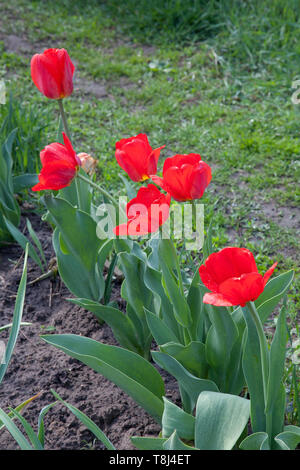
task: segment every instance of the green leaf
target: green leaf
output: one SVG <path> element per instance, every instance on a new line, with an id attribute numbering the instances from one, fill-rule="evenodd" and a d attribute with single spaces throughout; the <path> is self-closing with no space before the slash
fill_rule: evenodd
<path id="1" fill-rule="evenodd" d="M 207 391 L 200 394 L 196 406 L 195 439 L 195 446 L 202 450 L 231 450 L 243 431 L 249 419 L 250 404 L 249 400 L 233 395 Z"/>
<path id="2" fill-rule="evenodd" d="M 186 299 L 179 289 L 178 282 L 174 274 L 174 260 L 177 256 L 176 251 L 171 241 L 166 239 L 162 239 L 159 244 L 158 253 L 162 272 L 165 283 L 165 288 L 167 295 L 168 295 L 173 307 L 175 317 L 180 325 L 187 327 L 191 326 L 192 319 L 190 309 Z"/>
<path id="3" fill-rule="evenodd" d="M 176 431 L 174 431 L 174 432 L 169 438 L 163 445 L 163 449 L 166 450 L 186 450 L 184 451 L 191 450 L 200 450 L 193 447 L 189 446 L 185 444 L 180 440 Z"/>
<path id="4" fill-rule="evenodd" d="M 168 439 L 158 438 L 140 437 L 136 436 L 132 436 L 131 439 L 132 444 L 138 449 L 141 450 L 162 450 L 164 449 L 163 445 L 167 440 Z"/>
<path id="5" fill-rule="evenodd" d="M 8 341 L 6 348 L 5 357 L 5 363 L 0 365 L 0 384 L 2 381 L 6 371 L 14 349 L 17 339 L 20 327 L 23 311 L 25 295 L 26 290 L 27 270 L 28 248 L 26 246 L 24 260 L 23 271 L 20 283 L 18 288 L 16 300 L 14 309 L 12 325 Z"/>
<path id="6" fill-rule="evenodd" d="M 106 345 L 86 337 L 68 334 L 62 335 L 46 335 L 41 337 L 47 342 L 62 350 L 72 357 L 76 358 L 103 375 L 117 385 L 129 395 L 152 416 L 160 423 L 163 410 L 163 404 L 162 397 L 164 394 L 164 384 L 162 379 L 157 370 L 147 361 L 140 356 L 130 351 L 119 347 Z"/>
<path id="7" fill-rule="evenodd" d="M 272 312 L 280 300 L 286 292 L 290 286 L 294 276 L 294 272 L 295 271 L 291 270 L 273 278 L 267 283 L 263 292 L 258 298 L 255 302 L 256 307 L 263 324 Z"/>
<path id="8" fill-rule="evenodd" d="M 256 432 L 245 438 L 241 443 L 239 447 L 240 449 L 245 450 L 262 450 L 263 448 L 268 449 L 268 434 L 264 432 Z"/>
<path id="9" fill-rule="evenodd" d="M 201 379 L 194 376 L 190 373 L 175 359 L 167 354 L 155 351 L 152 351 L 152 356 L 154 360 L 157 364 L 168 372 L 175 377 L 181 387 L 183 388 L 189 399 L 189 403 L 184 403 L 185 412 L 192 413 L 199 395 L 199 394 L 205 390 L 218 391 L 218 388 L 215 383 L 209 380 Z"/>
<path id="10" fill-rule="evenodd" d="M 47 263 L 42 246 L 38 237 L 36 233 L 33 228 L 29 219 L 26 219 L 26 222 L 29 233 L 33 241 L 37 247 L 41 256 L 42 261 L 43 260 L 45 268 L 47 268 Z"/>
<path id="11" fill-rule="evenodd" d="M 11 409 L 11 411 L 19 420 L 24 428 L 25 431 L 35 450 L 43 450 L 43 447 L 40 441 L 34 431 L 32 427 L 24 417 L 17 411 L 13 409 Z"/>
<path id="12" fill-rule="evenodd" d="M 97 318 L 106 322 L 112 329 L 114 335 L 118 342 L 124 347 L 137 353 L 141 354 L 141 350 L 138 342 L 136 336 L 135 330 L 131 320 L 128 316 L 119 310 L 109 306 L 105 306 L 97 302 L 92 301 L 88 299 L 76 298 L 78 299 L 67 299 L 73 303 L 79 305 L 85 309 L 95 314 Z"/>
<path id="13" fill-rule="evenodd" d="M 119 254 L 120 265 L 125 277 L 125 280 L 122 285 L 122 289 L 121 293 L 123 298 L 127 301 L 130 307 L 127 311 L 135 327 L 136 331 L 139 331 L 139 338 L 145 352 L 145 355 L 149 353 L 150 345 L 152 340 L 152 336 L 148 327 L 144 311 L 144 307 L 152 310 L 153 304 L 153 295 L 149 289 L 145 286 L 144 279 L 145 268 L 147 263 L 146 256 L 142 253 L 137 253 L 139 256 L 133 253 L 126 253 L 124 252 Z"/>
<path id="14" fill-rule="evenodd" d="M 108 450 L 116 450 L 116 449 L 108 438 L 98 426 L 86 415 L 78 409 L 72 405 L 63 400 L 54 390 L 51 390 L 52 394 L 60 401 L 79 419 L 96 437 L 98 439 L 103 443 Z"/>
<path id="15" fill-rule="evenodd" d="M 270 413 L 272 416 L 272 434 L 271 438 L 273 438 L 283 430 L 285 409 L 285 389 L 283 383 L 283 377 L 285 368 L 286 346 L 288 336 L 286 326 L 286 307 L 285 303 L 281 309 L 277 322 L 275 334 L 271 346 L 269 357 L 269 378 L 267 388 L 267 400 L 265 408 L 266 413 Z"/>
<path id="16" fill-rule="evenodd" d="M 300 442 L 300 428 L 296 426 L 290 425 L 285 427 L 283 432 L 278 434 L 275 438 L 275 440 L 280 447 L 285 450 L 287 448 L 291 450 L 294 450 Z"/>
<path id="17" fill-rule="evenodd" d="M 195 417 L 187 413 L 176 405 L 168 400 L 164 396 L 164 410 L 162 418 L 162 437 L 167 438 L 171 436 L 175 430 L 180 438 L 188 440 L 194 440 L 195 422 Z"/>
<path id="18" fill-rule="evenodd" d="M 22 450 L 33 450 L 32 446 L 30 444 L 27 439 L 26 439 L 22 433 L 14 423 L 10 417 L 0 408 L 0 420 L 5 426 Z"/>
<path id="19" fill-rule="evenodd" d="M 9 324 L 4 325 L 1 327 L 0 328 L 0 332 L 4 330 L 12 327 L 13 323 L 9 323 Z M 28 322 L 22 322 L 21 321 L 20 326 L 29 326 L 33 324 L 29 322 Z"/>
<path id="20" fill-rule="evenodd" d="M 19 412 L 23 410 L 29 403 L 39 396 L 39 394 L 37 394 L 32 397 L 31 397 L 23 402 L 17 406 L 14 410 Z M 3 429 L 4 425 L 0 419 L 0 430 Z M 13 418 L 13 412 L 9 412 L 11 413 L 8 413 L 8 417 Z"/>
<path id="21" fill-rule="evenodd" d="M 70 186 L 68 186 L 60 190 L 58 194 L 58 197 L 63 199 L 70 203 L 73 207 L 77 207 L 81 210 L 92 216 L 91 204 L 92 202 L 92 189 L 90 185 L 85 181 L 75 177 Z M 84 177 L 89 179 L 89 177 L 81 167 L 79 173 L 83 175 Z"/>
<path id="22" fill-rule="evenodd" d="M 227 392 L 226 374 L 230 359 L 230 354 L 239 336 L 237 327 L 231 315 L 228 311 L 226 307 L 215 307 L 211 305 L 207 305 L 207 310 L 211 324 L 211 326 L 208 332 L 205 345 L 206 347 L 206 359 L 210 366 L 209 376 L 219 387 L 220 391 Z"/>
<path id="23" fill-rule="evenodd" d="M 202 301 L 203 293 L 201 288 L 200 281 L 199 270 L 197 269 L 194 276 L 189 289 L 187 297 L 187 301 L 190 308 L 192 319 L 192 324 L 189 330 L 191 336 L 193 340 L 202 342 L 204 339 L 204 318 L 205 312 L 204 305 Z"/>
<path id="24" fill-rule="evenodd" d="M 207 235 L 206 235 L 203 247 L 203 264 L 209 255 L 213 253 L 212 237 L 212 233 L 213 219 L 211 219 L 208 230 L 207 231 Z"/>
<path id="25" fill-rule="evenodd" d="M 231 351 L 238 337 L 238 331 L 230 313 L 228 311 L 226 307 L 215 307 L 211 305 L 207 306 L 209 318 L 211 322 L 211 326 L 208 333 L 206 341 L 206 354 L 208 363 L 214 368 L 224 367 L 225 363 L 229 361 Z"/>
<path id="26" fill-rule="evenodd" d="M 85 298 L 89 298 L 93 300 L 100 300 L 104 292 L 104 279 L 98 268 L 98 259 L 99 251 L 106 241 L 100 240 L 96 234 L 96 223 L 90 215 L 82 211 L 75 208 L 69 203 L 63 199 L 44 196 L 44 201 L 57 228 L 59 234 L 54 235 L 53 242 L 58 261 L 59 271 L 64 282 L 74 295 Z"/>
<path id="27" fill-rule="evenodd" d="M 53 402 L 43 407 L 39 414 L 38 421 L 38 438 L 43 448 L 44 446 L 44 418 L 47 413 L 57 402 Z"/>
<path id="28" fill-rule="evenodd" d="M 37 174 L 21 174 L 23 175 L 18 175 L 13 177 L 13 189 L 14 193 L 18 193 L 26 189 L 29 189 L 35 185 L 39 182 Z"/>
<path id="29" fill-rule="evenodd" d="M 150 260 L 154 258 L 151 253 L 148 259 L 145 271 L 144 277 L 144 281 L 149 290 L 150 289 L 154 296 L 154 307 L 156 312 L 171 331 L 177 338 L 176 342 L 180 342 L 181 337 L 179 329 L 181 327 L 178 324 L 174 315 L 173 307 L 166 293 L 163 285 L 162 274 L 160 270 L 154 269 L 154 267 L 150 265 Z"/>
<path id="30" fill-rule="evenodd" d="M 63 281 L 71 293 L 72 292 L 75 296 L 84 297 L 88 297 L 95 300 L 99 300 L 101 298 L 104 291 L 104 281 L 103 277 L 97 274 L 97 268 L 95 263 L 94 270 L 91 272 L 87 273 L 87 269 L 82 261 L 71 254 L 64 245 L 63 239 L 60 236 L 60 231 L 56 228 L 54 231 L 52 240 L 57 259 L 58 269 L 60 275 Z M 98 277 L 98 283 L 96 282 Z"/>
<path id="31" fill-rule="evenodd" d="M 148 326 L 157 344 L 161 345 L 168 342 L 178 342 L 178 338 L 175 335 L 161 319 L 156 315 L 151 312 L 145 308 L 144 309 Z"/>
<path id="32" fill-rule="evenodd" d="M 168 354 L 173 357 L 182 364 L 184 368 L 188 370 L 193 375 L 200 378 L 207 378 L 208 366 L 206 360 L 205 349 L 205 345 L 199 341 L 193 341 L 185 346 L 181 344 L 170 342 L 166 344 L 161 345 L 160 350 Z"/>
<path id="33" fill-rule="evenodd" d="M 45 270 L 40 258 L 37 253 L 34 247 L 27 237 L 13 224 L 7 219 L 4 217 L 5 222 L 7 228 L 11 235 L 20 246 L 25 250 L 27 244 L 28 246 L 28 253 L 30 257 L 40 268 L 43 273 Z"/>
<path id="34" fill-rule="evenodd" d="M 257 333 L 256 327 L 251 315 L 248 311 L 247 307 L 243 307 L 243 311 L 247 326 L 245 333 L 246 335 L 246 341 L 244 349 L 242 364 L 244 373 L 251 399 L 251 425 L 254 433 L 261 432 L 265 432 L 266 428 L 265 408 L 261 360 L 259 339 Z"/>

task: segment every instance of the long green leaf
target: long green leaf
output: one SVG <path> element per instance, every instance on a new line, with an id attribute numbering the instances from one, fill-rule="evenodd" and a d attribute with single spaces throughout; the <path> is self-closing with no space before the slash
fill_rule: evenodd
<path id="1" fill-rule="evenodd" d="M 31 397 L 23 402 L 17 406 L 14 410 L 19 412 L 23 410 L 28 404 L 40 395 L 39 393 Z M 11 413 L 8 413 L 8 417 L 13 418 L 14 416 L 13 412 L 9 412 Z M 4 427 L 4 424 L 3 424 L 0 419 L 0 429 L 1 431 Z"/>
<path id="2" fill-rule="evenodd" d="M 285 445 L 289 450 L 294 450 L 300 442 L 300 428 L 296 426 L 290 425 L 285 427 L 283 432 L 278 434 L 275 438 L 275 440 L 283 450 Z"/>
<path id="3" fill-rule="evenodd" d="M 98 257 L 99 251 L 105 241 L 99 239 L 96 234 L 96 223 L 90 215 L 74 207 L 65 200 L 57 197 L 45 196 L 44 201 L 57 228 L 59 236 L 56 231 L 53 239 L 58 261 L 59 270 L 66 285 L 76 296 L 99 301 L 104 292 L 104 280 L 102 274 L 98 269 Z"/>
<path id="4" fill-rule="evenodd" d="M 6 218 L 4 216 L 4 218 L 7 228 L 11 235 L 20 246 L 25 250 L 25 249 L 28 244 L 28 253 L 31 259 L 40 267 L 41 271 L 45 272 L 45 270 L 40 258 L 37 253 L 34 247 L 27 237 L 13 224 Z"/>
<path id="5" fill-rule="evenodd" d="M 168 450 L 182 450 L 187 451 L 196 450 L 200 450 L 193 447 L 187 445 L 182 442 L 178 436 L 178 434 L 175 430 L 172 435 L 169 438 L 163 445 L 163 449 Z"/>
<path id="6" fill-rule="evenodd" d="M 24 417 L 17 411 L 13 409 L 11 409 L 11 411 L 19 420 L 24 428 L 25 431 L 35 450 L 43 450 L 43 447 L 40 441 L 34 431 L 32 427 Z"/>
<path id="7" fill-rule="evenodd" d="M 277 321 L 275 334 L 271 346 L 269 357 L 269 378 L 267 388 L 267 399 L 265 411 L 272 415 L 272 434 L 271 438 L 273 438 L 283 430 L 285 407 L 285 391 L 283 383 L 283 378 L 285 366 L 287 336 L 286 321 L 286 306 L 285 303 L 282 307 Z"/>
<path id="8" fill-rule="evenodd" d="M 265 407 L 263 385 L 262 371 L 259 339 L 257 333 L 256 326 L 246 306 L 243 309 L 245 319 L 246 319 L 247 328 L 245 332 L 246 338 L 242 362 L 244 373 L 251 399 L 251 425 L 254 433 L 261 432 L 265 432 L 266 428 Z"/>
<path id="9" fill-rule="evenodd" d="M 130 318 L 122 312 L 112 307 L 106 306 L 88 299 L 76 298 L 78 299 L 67 299 L 73 303 L 79 305 L 85 309 L 95 314 L 97 318 L 103 320 L 111 327 L 115 337 L 121 346 L 140 354 L 142 352 L 136 337 L 134 326 Z"/>
<path id="10" fill-rule="evenodd" d="M 58 393 L 53 390 L 51 390 L 52 394 L 68 408 L 95 436 L 103 443 L 108 450 L 117 450 L 108 438 L 103 432 L 91 419 L 78 409 L 72 405 L 63 400 L 58 394 Z"/>
<path id="11" fill-rule="evenodd" d="M 16 441 L 22 450 L 33 450 L 32 446 L 30 444 L 27 439 L 26 439 L 22 433 L 14 423 L 10 417 L 0 408 L 0 420 L 5 426 L 12 436 Z"/>
<path id="12" fill-rule="evenodd" d="M 273 278 L 267 283 L 263 292 L 258 298 L 255 302 L 256 307 L 263 324 L 265 322 L 280 300 L 287 291 L 291 284 L 294 276 L 294 272 L 295 271 L 291 270 Z"/>
<path id="13" fill-rule="evenodd" d="M 168 438 L 172 435 L 175 430 L 180 438 L 188 440 L 194 440 L 195 424 L 195 417 L 192 415 L 187 413 L 176 405 L 168 400 L 164 396 L 164 411 L 162 419 L 162 438 Z"/>
<path id="14" fill-rule="evenodd" d="M 131 436 L 131 441 L 136 448 L 140 450 L 162 450 L 164 449 L 163 445 L 167 440 L 168 439 L 160 438 L 141 437 L 135 436 Z"/>
<path id="15" fill-rule="evenodd" d="M 167 354 L 155 351 L 152 351 L 152 356 L 155 362 L 161 367 L 167 371 L 176 378 L 179 384 L 185 391 L 189 399 L 189 403 L 184 404 L 185 412 L 192 413 L 199 395 L 199 394 L 205 390 L 218 391 L 218 388 L 216 384 L 210 380 L 200 379 L 194 376 L 189 372 L 175 359 Z"/>
<path id="16" fill-rule="evenodd" d="M 45 438 L 44 433 L 44 418 L 46 414 L 57 402 L 53 402 L 43 407 L 39 414 L 38 421 L 38 438 L 42 446 L 43 448 L 44 446 L 44 442 Z"/>
<path id="17" fill-rule="evenodd" d="M 170 342 L 178 342 L 178 338 L 175 335 L 172 330 L 170 330 L 166 324 L 156 315 L 151 312 L 145 308 L 144 310 L 145 312 L 147 322 L 150 330 L 157 344 L 160 345 Z"/>
<path id="18" fill-rule="evenodd" d="M 174 260 L 177 254 L 173 245 L 171 241 L 166 239 L 161 239 L 159 245 L 158 252 L 165 285 L 166 292 L 169 297 L 173 307 L 175 316 L 177 320 L 181 325 L 185 327 L 189 327 L 192 323 L 192 319 L 190 309 L 186 299 L 181 293 L 179 288 L 177 279 L 175 279 L 174 270 Z"/>
<path id="19" fill-rule="evenodd" d="M 250 401 L 234 395 L 206 391 L 200 394 L 197 402 L 196 411 L 195 434 L 195 446 L 202 450 L 231 450 L 243 431 L 248 421 L 250 412 Z"/>
<path id="20" fill-rule="evenodd" d="M 163 410 L 163 404 L 162 397 L 164 394 L 164 384 L 162 379 L 157 370 L 147 361 L 140 356 L 132 352 L 119 347 L 106 345 L 86 337 L 69 334 L 62 335 L 46 335 L 42 337 L 45 341 L 62 350 L 72 357 L 76 358 L 103 375 L 122 389 L 129 395 L 152 416 L 160 423 Z"/>
<path id="21" fill-rule="evenodd" d="M 36 233 L 33 228 L 31 223 L 29 219 L 26 219 L 26 222 L 29 233 L 32 239 L 39 251 L 41 258 L 43 261 L 45 268 L 47 268 L 47 263 L 43 249 L 40 241 Z"/>
<path id="22" fill-rule="evenodd" d="M 262 450 L 262 448 L 266 446 L 268 447 L 268 434 L 264 432 L 256 432 L 245 438 L 241 443 L 239 447 L 240 449 L 245 450 Z"/>
<path id="23" fill-rule="evenodd" d="M 26 290 L 27 270 L 28 246 L 25 247 L 25 253 L 23 271 L 20 283 L 18 288 L 13 317 L 12 326 L 6 348 L 5 357 L 5 363 L 0 365 L 0 384 L 2 381 L 6 371 L 14 349 L 17 339 L 20 327 L 23 311 L 25 295 Z"/>

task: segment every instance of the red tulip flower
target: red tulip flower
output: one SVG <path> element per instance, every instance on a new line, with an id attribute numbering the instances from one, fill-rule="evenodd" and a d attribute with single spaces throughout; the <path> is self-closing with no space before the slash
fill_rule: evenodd
<path id="1" fill-rule="evenodd" d="M 70 185 L 78 170 L 81 163 L 80 159 L 77 156 L 68 137 L 63 132 L 64 145 L 59 143 L 52 143 L 46 146 L 44 150 L 41 151 L 40 156 L 42 165 L 42 169 L 39 175 L 39 183 L 32 188 L 33 191 L 48 190 L 58 190 Z"/>
<path id="2" fill-rule="evenodd" d="M 125 235 L 134 236 L 140 236 L 156 232 L 162 224 L 163 225 L 169 216 L 169 212 L 171 196 L 162 194 L 156 186 L 149 183 L 147 187 L 141 187 L 138 192 L 136 197 L 129 202 L 126 207 L 128 222 L 120 225 L 114 228 L 114 233 L 119 236 Z"/>
<path id="3" fill-rule="evenodd" d="M 201 156 L 197 154 L 192 153 L 187 155 L 176 155 L 165 160 L 163 168 L 163 178 L 156 176 L 152 176 L 152 180 L 170 194 L 176 201 L 184 201 L 198 199 L 202 197 L 205 190 L 212 178 L 210 166 L 201 160 Z"/>
<path id="4" fill-rule="evenodd" d="M 265 286 L 272 274 L 277 264 L 276 262 L 272 266 L 263 276 L 259 274 L 253 254 L 248 249 L 232 247 L 227 247 L 216 253 L 211 254 L 206 260 L 204 264 L 200 266 L 199 271 L 200 276 L 203 283 L 211 292 L 204 295 L 203 302 L 217 306 L 245 306 L 247 302 L 256 300 L 264 290 Z"/>
<path id="5" fill-rule="evenodd" d="M 146 134 L 138 134 L 137 136 L 120 140 L 116 144 L 116 149 L 115 154 L 117 162 L 133 181 L 144 181 L 150 178 L 150 175 L 156 174 L 157 168 L 157 164 L 160 153 L 160 151 L 164 146 L 158 148 L 153 150 L 148 141 Z"/>
<path id="6" fill-rule="evenodd" d="M 61 99 L 70 95 L 73 91 L 73 75 L 75 68 L 66 50 L 64 49 L 52 49 L 54 48 L 45 50 L 42 54 L 35 54 L 31 60 L 31 75 L 34 83 L 41 93 L 43 93 L 47 98 L 54 99 Z"/>

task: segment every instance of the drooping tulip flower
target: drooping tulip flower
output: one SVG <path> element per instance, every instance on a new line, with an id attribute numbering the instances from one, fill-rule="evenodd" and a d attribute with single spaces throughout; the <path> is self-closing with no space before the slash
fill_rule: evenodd
<path id="1" fill-rule="evenodd" d="M 77 155 L 81 162 L 81 166 L 82 168 L 87 174 L 92 175 L 94 172 L 97 165 L 97 160 L 96 160 L 91 156 L 88 154 L 84 152 L 78 154 Z"/>
<path id="2" fill-rule="evenodd" d="M 116 149 L 115 154 L 117 162 L 133 181 L 144 181 L 150 178 L 150 175 L 156 174 L 157 168 L 157 164 L 160 153 L 160 151 L 164 146 L 154 149 L 150 145 L 146 134 L 139 134 L 133 137 L 122 139 L 116 143 Z"/>
<path id="3" fill-rule="evenodd" d="M 136 197 L 129 202 L 126 207 L 126 211 L 128 222 L 120 225 L 114 228 L 114 233 L 119 236 L 125 235 L 134 236 L 140 236 L 155 232 L 165 223 L 169 216 L 170 203 L 171 197 L 169 194 L 166 195 L 160 192 L 156 186 L 152 184 L 148 184 L 147 187 L 141 187 L 138 192 Z"/>
<path id="4" fill-rule="evenodd" d="M 210 255 L 206 260 L 204 264 L 200 266 L 199 271 L 200 276 L 203 283 L 211 292 L 204 295 L 203 302 L 217 306 L 239 306 L 244 307 L 246 303 L 257 299 L 264 290 L 266 284 L 273 273 L 277 263 L 274 263 L 270 269 L 262 276 L 258 271 L 253 254 L 246 248 L 228 247 Z"/>
<path id="5" fill-rule="evenodd" d="M 70 95 L 73 91 L 73 75 L 75 68 L 69 56 L 68 52 L 64 49 L 57 49 L 51 48 L 46 50 L 41 54 L 35 54 L 31 60 L 31 76 L 34 83 L 41 93 L 43 93 L 47 98 L 54 99 L 61 99 Z"/>
<path id="6" fill-rule="evenodd" d="M 202 197 L 205 190 L 212 178 L 210 166 L 201 160 L 201 156 L 197 154 L 192 153 L 187 155 L 176 155 L 165 160 L 163 168 L 163 178 L 153 175 L 152 180 L 171 195 L 176 201 L 184 201 L 198 199 Z"/>
<path id="7" fill-rule="evenodd" d="M 32 188 L 33 191 L 50 190 L 58 190 L 70 185 L 71 182 L 75 176 L 81 164 L 80 160 L 76 154 L 68 137 L 63 132 L 64 145 L 60 143 L 52 143 L 46 146 L 44 150 L 41 151 L 40 156 L 42 165 L 42 169 L 38 177 L 40 182 Z"/>

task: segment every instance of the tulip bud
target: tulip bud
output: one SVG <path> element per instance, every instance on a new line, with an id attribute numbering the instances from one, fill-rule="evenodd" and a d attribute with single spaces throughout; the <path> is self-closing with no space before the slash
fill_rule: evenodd
<path id="1" fill-rule="evenodd" d="M 45 50 L 42 54 L 35 54 L 31 60 L 31 75 L 34 83 L 41 93 L 43 93 L 47 98 L 54 99 L 61 99 L 70 95 L 73 91 L 73 75 L 75 68 L 66 50 L 64 49 L 52 49 L 54 48 Z"/>

